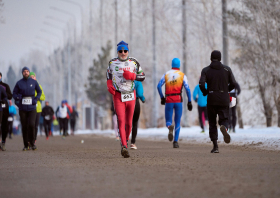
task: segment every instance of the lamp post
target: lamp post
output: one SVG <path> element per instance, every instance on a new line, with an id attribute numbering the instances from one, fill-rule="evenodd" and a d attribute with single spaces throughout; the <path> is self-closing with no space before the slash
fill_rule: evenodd
<path id="1" fill-rule="evenodd" d="M 68 57 L 68 96 L 69 104 L 72 105 L 72 100 L 71 98 L 72 94 L 71 77 L 72 76 L 71 69 L 71 54 L 70 43 L 70 39 L 69 37 L 67 45 Z M 50 9 L 54 10 L 61 13 L 71 16 L 74 20 L 75 21 L 74 32 L 74 44 L 76 44 L 76 19 L 75 15 L 70 12 L 63 10 L 62 9 L 51 6 Z M 70 28 L 68 24 L 68 30 L 70 33 Z M 76 53 L 75 54 L 76 56 Z"/>

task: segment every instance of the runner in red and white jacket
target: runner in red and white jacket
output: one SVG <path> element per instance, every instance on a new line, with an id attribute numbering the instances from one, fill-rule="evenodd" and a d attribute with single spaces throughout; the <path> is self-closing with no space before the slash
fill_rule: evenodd
<path id="1" fill-rule="evenodd" d="M 124 158 L 130 157 L 127 144 L 131 132 L 132 126 L 132 121 L 134 112 L 136 95 L 134 88 L 135 87 L 134 80 L 141 81 L 145 80 L 145 75 L 142 70 L 138 61 L 134 58 L 128 56 L 129 52 L 128 44 L 122 41 L 118 45 L 117 49 L 118 57 L 110 60 L 108 69 L 107 70 L 107 88 L 109 92 L 113 95 L 113 99 L 114 107 L 116 112 L 118 123 L 118 129 L 122 148 L 121 153 Z"/>

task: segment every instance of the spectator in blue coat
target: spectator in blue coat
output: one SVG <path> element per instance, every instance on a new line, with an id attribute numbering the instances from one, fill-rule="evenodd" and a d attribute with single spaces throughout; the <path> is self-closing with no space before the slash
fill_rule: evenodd
<path id="1" fill-rule="evenodd" d="M 15 103 L 18 107 L 19 108 L 19 112 L 22 128 L 23 137 L 24 145 L 23 151 L 29 150 L 28 149 L 28 140 L 30 140 L 30 143 L 32 150 L 36 150 L 37 148 L 35 145 L 35 122 L 37 113 L 36 108 L 37 101 L 41 98 L 42 91 L 37 81 L 29 77 L 30 71 L 28 67 L 23 67 L 22 72 L 23 78 L 17 82 L 14 88 L 13 93 L 13 97 L 15 101 Z M 36 98 L 35 96 L 35 89 L 37 93 Z"/>
<path id="2" fill-rule="evenodd" d="M 208 121 L 207 110 L 207 96 L 203 96 L 203 94 L 201 90 L 200 89 L 199 85 L 197 85 L 194 90 L 193 93 L 193 98 L 198 104 L 198 108 L 199 120 L 202 131 L 203 134 L 205 132 L 204 128 L 205 124 L 205 121 Z M 205 88 L 207 89 L 207 84 L 205 84 Z M 205 118 L 203 121 L 203 115 L 201 114 L 204 114 L 204 118 Z"/>

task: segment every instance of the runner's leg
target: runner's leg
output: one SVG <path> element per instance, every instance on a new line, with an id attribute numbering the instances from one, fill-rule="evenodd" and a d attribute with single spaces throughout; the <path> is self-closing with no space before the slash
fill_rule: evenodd
<path id="1" fill-rule="evenodd" d="M 174 141 L 177 142 L 178 142 L 180 131 L 180 124 L 182 113 L 183 106 L 182 103 L 176 103 L 174 104 L 175 112 L 175 136 Z"/>
<path id="2" fill-rule="evenodd" d="M 132 126 L 133 116 L 135 108 L 135 104 L 136 100 L 132 100 L 134 101 L 130 101 L 126 102 L 125 116 L 126 118 L 125 125 L 126 137 L 126 141 L 130 140 L 129 139 L 130 134 L 132 129 Z M 134 98 L 136 98 L 136 95 L 134 90 Z"/>
<path id="3" fill-rule="evenodd" d="M 172 119 L 173 113 L 174 103 L 166 103 L 165 106 L 165 115 L 166 123 L 166 127 L 170 127 L 168 126 L 172 125 Z"/>
<path id="4" fill-rule="evenodd" d="M 125 130 L 125 109 L 126 111 L 125 105 L 126 104 L 121 101 L 121 93 L 116 91 L 114 96 L 113 98 L 114 106 L 116 113 L 118 122 L 119 134 L 120 139 L 121 143 L 122 146 L 126 146 L 127 147 L 126 137 Z"/>
<path id="5" fill-rule="evenodd" d="M 137 133 L 138 127 L 138 122 L 140 114 L 140 103 L 138 98 L 136 101 L 134 113 L 133 118 L 132 131 L 132 135 L 131 144 L 135 144 L 136 140 Z"/>

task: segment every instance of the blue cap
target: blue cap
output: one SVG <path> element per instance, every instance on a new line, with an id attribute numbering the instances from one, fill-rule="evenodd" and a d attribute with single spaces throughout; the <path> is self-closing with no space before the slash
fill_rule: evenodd
<path id="1" fill-rule="evenodd" d="M 178 58 L 174 58 L 172 61 L 172 68 L 180 68 L 180 59 Z"/>
<path id="2" fill-rule="evenodd" d="M 126 42 L 122 41 L 118 43 L 117 46 L 117 51 L 122 50 L 128 50 L 129 52 L 128 45 Z"/>
<path id="3" fill-rule="evenodd" d="M 25 66 L 25 67 L 22 68 L 22 72 L 23 74 L 24 70 L 28 70 L 30 73 L 30 69 L 29 68 Z"/>

